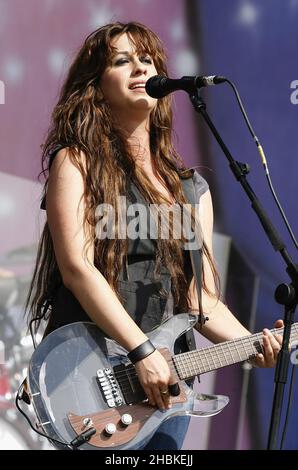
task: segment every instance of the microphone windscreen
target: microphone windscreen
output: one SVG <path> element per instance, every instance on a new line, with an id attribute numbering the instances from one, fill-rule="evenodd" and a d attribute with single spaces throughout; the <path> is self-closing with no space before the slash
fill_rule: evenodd
<path id="1" fill-rule="evenodd" d="M 167 81 L 167 77 L 163 76 L 155 75 L 147 80 L 145 87 L 146 91 L 148 95 L 154 98 L 161 98 L 167 95 L 169 91 L 165 90 L 165 85 Z"/>

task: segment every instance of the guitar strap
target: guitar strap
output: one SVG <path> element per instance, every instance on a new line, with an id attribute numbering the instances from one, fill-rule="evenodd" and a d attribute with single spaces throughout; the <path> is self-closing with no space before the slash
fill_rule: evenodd
<path id="1" fill-rule="evenodd" d="M 202 307 L 201 299 L 202 279 L 202 250 L 200 242 L 198 239 L 198 235 L 194 229 L 194 235 L 196 243 L 195 245 L 197 248 L 193 249 L 189 249 L 190 258 L 194 277 L 196 283 L 199 305 L 199 320 L 200 326 L 203 326 L 207 318 L 204 317 Z M 195 189 L 194 185 L 193 178 L 189 178 L 187 179 L 181 179 L 181 182 L 185 197 L 194 208 L 198 202 L 196 200 Z"/>

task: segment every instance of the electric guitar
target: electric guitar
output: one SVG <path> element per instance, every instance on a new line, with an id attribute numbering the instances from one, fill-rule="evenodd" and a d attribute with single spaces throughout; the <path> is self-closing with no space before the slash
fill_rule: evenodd
<path id="1" fill-rule="evenodd" d="M 149 405 L 143 389 L 140 384 L 134 367 L 127 358 L 127 351 L 114 341 L 105 337 L 101 331 L 94 323 L 80 322 L 67 325 L 55 330 L 42 341 L 33 354 L 29 365 L 28 378 L 29 394 L 41 428 L 49 437 L 66 443 L 65 446 L 51 441 L 56 448 L 67 448 L 66 444 L 92 428 L 94 433 L 88 442 L 84 442 L 79 448 L 91 450 L 126 449 L 134 450 L 143 448 L 162 422 L 169 417 L 177 415 L 186 415 L 206 417 L 218 414 L 229 402 L 228 397 L 219 395 L 208 395 L 196 392 L 183 381 L 195 376 L 252 358 L 262 350 L 262 333 L 256 334 L 204 348 L 174 355 L 174 344 L 177 338 L 195 325 L 197 316 L 179 313 L 152 331 L 148 336 L 154 345 L 163 354 L 180 386 L 180 395 L 171 398 L 173 408 L 163 411 Z M 298 322 L 292 326 L 291 341 L 298 340 Z M 271 330 L 282 334 L 283 328 Z"/>

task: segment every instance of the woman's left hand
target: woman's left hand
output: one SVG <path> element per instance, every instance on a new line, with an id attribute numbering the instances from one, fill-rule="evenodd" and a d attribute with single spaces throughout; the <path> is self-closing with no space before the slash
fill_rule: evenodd
<path id="1" fill-rule="evenodd" d="M 275 334 L 273 335 L 266 327 L 263 331 L 263 354 L 259 353 L 255 358 L 250 361 L 254 366 L 265 368 L 266 367 L 275 367 L 278 354 L 281 348 L 282 340 L 282 335 Z M 274 328 L 280 328 L 284 326 L 283 320 L 277 320 L 274 325 Z"/>

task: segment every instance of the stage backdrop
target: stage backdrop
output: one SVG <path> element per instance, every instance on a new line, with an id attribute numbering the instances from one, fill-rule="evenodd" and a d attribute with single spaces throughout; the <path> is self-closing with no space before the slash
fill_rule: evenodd
<path id="1" fill-rule="evenodd" d="M 192 17 L 196 17 L 197 30 L 202 31 L 199 35 L 193 30 L 193 39 L 199 51 L 203 51 L 201 73 L 224 75 L 234 81 L 238 88 L 251 121 L 266 153 L 274 185 L 294 231 L 298 237 L 297 203 L 298 151 L 297 125 L 298 121 L 297 91 L 298 75 L 296 58 L 298 39 L 297 21 L 298 17 L 298 0 L 261 2 L 257 0 L 203 0 L 192 3 Z M 234 178 L 222 153 L 210 134 L 203 142 L 209 151 L 203 153 L 204 163 L 212 169 L 211 179 L 216 209 L 216 219 L 219 228 L 231 236 L 240 252 L 249 262 L 260 277 L 259 299 L 257 308 L 256 329 L 261 330 L 264 326 L 271 327 L 276 319 L 283 317 L 283 310 L 273 301 L 274 290 L 279 283 L 288 281 L 284 264 L 280 256 L 274 252 L 241 187 Z M 270 194 L 257 150 L 245 126 L 231 89 L 225 84 L 204 91 L 210 114 L 235 158 L 240 161 L 249 163 L 251 170 L 249 181 L 264 205 L 287 245 L 290 253 L 297 262 L 297 252 L 287 232 Z M 257 381 L 256 397 L 258 409 L 258 415 L 253 417 L 259 424 L 261 432 L 259 446 L 264 447 L 267 440 L 273 393 L 273 370 L 254 370 Z M 290 416 L 285 448 L 298 449 L 297 424 L 297 380 L 294 391 L 294 400 Z M 217 429 L 226 430 L 226 425 L 219 416 Z M 226 440 L 227 436 L 214 432 L 213 438 Z"/>

